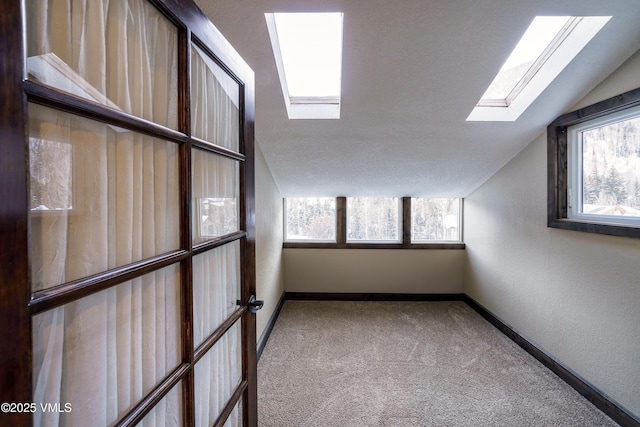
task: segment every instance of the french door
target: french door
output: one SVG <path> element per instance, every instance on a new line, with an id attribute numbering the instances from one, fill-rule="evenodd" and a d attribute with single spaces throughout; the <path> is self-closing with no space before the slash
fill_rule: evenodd
<path id="1" fill-rule="evenodd" d="M 191 0 L 27 0 L 4 2 L 0 8 L 0 77 L 0 138 L 0 311 L 0 376 L 2 408 L 0 424 L 56 426 L 142 425 L 146 426 L 257 425 L 255 310 L 261 306 L 255 300 L 254 164 L 253 132 L 254 120 L 253 73 Z"/>

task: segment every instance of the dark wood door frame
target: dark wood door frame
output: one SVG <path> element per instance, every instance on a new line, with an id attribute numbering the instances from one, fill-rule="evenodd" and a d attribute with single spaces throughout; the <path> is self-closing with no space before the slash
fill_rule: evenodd
<path id="1" fill-rule="evenodd" d="M 31 402 L 31 318 L 28 307 L 30 292 L 29 288 L 28 241 L 28 209 L 26 155 L 27 155 L 25 122 L 26 100 L 22 88 L 22 78 L 24 58 L 23 46 L 19 42 L 22 38 L 21 1 L 2 2 L 0 9 L 0 77 L 3 83 L 0 87 L 0 272 L 0 338 L 0 395 L 0 402 Z M 0 414 L 1 425 L 23 425 L 30 422 L 30 414 L 5 412 Z"/>

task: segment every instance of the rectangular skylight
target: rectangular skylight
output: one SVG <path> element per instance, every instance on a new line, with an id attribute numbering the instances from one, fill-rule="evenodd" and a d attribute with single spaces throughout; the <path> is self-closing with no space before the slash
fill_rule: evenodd
<path id="1" fill-rule="evenodd" d="M 340 112 L 343 13 L 267 13 L 265 16 L 273 49 L 289 119 L 339 119 Z"/>
<path id="2" fill-rule="evenodd" d="M 569 22 L 580 18 L 573 18 L 569 16 L 551 16 L 539 17 L 534 19 L 508 58 L 487 90 L 479 101 L 478 105 L 494 102 L 503 102 L 506 107 L 509 103 L 509 97 L 523 77 L 533 71 L 536 60 L 543 57 L 543 53 L 550 51 L 560 43 L 568 33 L 560 30 L 569 28 Z M 554 40 L 558 42 L 552 44 Z M 511 98 L 516 97 L 512 94 Z"/>
<path id="3" fill-rule="evenodd" d="M 469 121 L 515 121 L 600 30 L 612 17 L 536 16 L 504 64 L 467 119 Z"/>

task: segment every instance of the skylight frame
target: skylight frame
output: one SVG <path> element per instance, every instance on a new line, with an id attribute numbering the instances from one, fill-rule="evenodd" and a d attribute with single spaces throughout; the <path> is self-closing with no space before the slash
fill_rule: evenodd
<path id="1" fill-rule="evenodd" d="M 544 65 L 545 63 L 571 33 L 583 18 L 576 16 L 569 16 L 567 21 L 555 35 L 554 37 L 523 75 L 515 84 L 504 99 L 494 98 L 481 98 L 476 105 L 490 107 L 508 107 L 524 88 Z M 488 87 L 491 87 L 497 76 Z M 526 31 L 522 37 L 525 37 Z"/>
<path id="2" fill-rule="evenodd" d="M 340 119 L 341 91 L 342 65 L 342 55 L 344 14 L 341 12 L 320 13 L 323 14 L 335 14 L 340 20 L 339 48 L 340 46 L 338 69 L 339 67 L 339 79 L 338 83 L 339 93 L 337 96 L 295 96 L 290 94 L 281 47 L 280 38 L 276 21 L 276 16 L 279 13 L 265 13 L 265 17 L 280 81 L 286 108 L 289 119 Z"/>
<path id="3" fill-rule="evenodd" d="M 515 121 L 523 113 L 595 36 L 611 18 L 611 16 L 570 16 L 569 19 L 534 62 L 524 75 L 504 99 L 480 99 L 466 120 L 471 121 Z M 492 86 L 495 77 L 485 92 Z"/>

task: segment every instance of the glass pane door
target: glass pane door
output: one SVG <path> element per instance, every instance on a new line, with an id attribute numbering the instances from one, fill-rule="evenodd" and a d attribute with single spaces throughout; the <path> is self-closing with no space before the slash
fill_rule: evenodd
<path id="1" fill-rule="evenodd" d="M 86 1 L 26 1 L 26 77 L 42 95 L 28 106 L 30 264 L 32 299 L 47 301 L 35 307 L 32 319 L 33 401 L 40 405 L 60 403 L 65 411 L 36 411 L 33 416 L 34 425 L 115 425 L 137 408 L 151 408 L 153 415 L 148 415 L 144 423 L 163 419 L 182 424 L 179 378 L 172 378 L 183 362 L 183 311 L 180 295 L 185 284 L 181 276 L 187 264 L 169 255 L 186 251 L 180 245 L 180 141 L 168 139 L 180 123 L 178 112 L 178 27 L 147 0 Z M 157 402 L 149 396 L 159 389 L 172 391 Z M 115 122 L 124 112 L 132 116 L 125 127 Z M 150 131 L 144 121 L 153 122 L 155 128 Z"/>
<path id="2" fill-rule="evenodd" d="M 254 294 L 253 73 L 191 0 L 27 0 L 4 4 L 0 50 L 3 112 L 0 116 L 3 156 L 0 170 L 1 224 L 0 255 L 4 298 L 0 301 L 1 395 L 5 402 L 34 402 L 36 411 L 3 414 L 6 425 L 157 426 L 256 424 L 255 316 L 248 309 L 249 296 Z"/>

